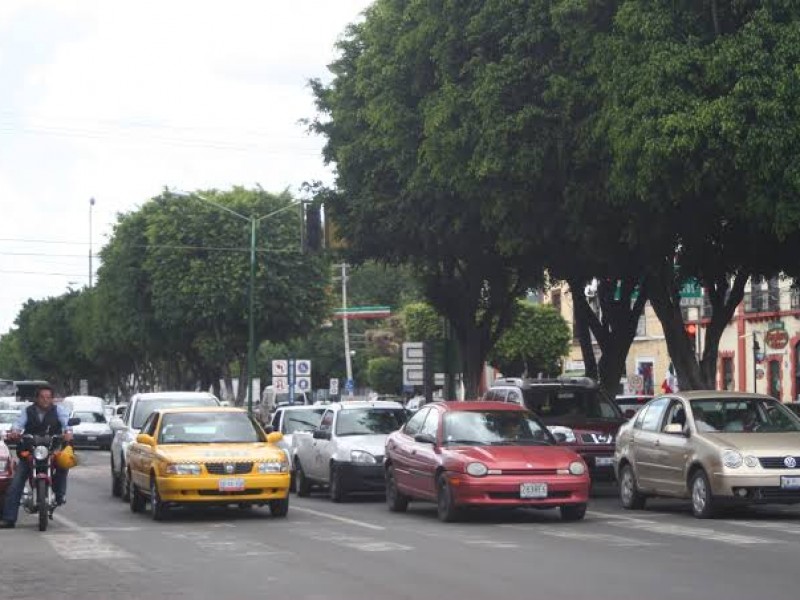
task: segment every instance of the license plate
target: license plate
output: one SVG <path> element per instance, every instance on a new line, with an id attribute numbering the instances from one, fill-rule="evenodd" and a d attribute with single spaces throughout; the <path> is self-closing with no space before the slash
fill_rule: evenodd
<path id="1" fill-rule="evenodd" d="M 781 488 L 786 489 L 800 489 L 800 476 L 781 476 Z"/>
<path id="2" fill-rule="evenodd" d="M 96 441 L 97 437 L 95 436 L 87 436 L 87 441 Z"/>
<path id="3" fill-rule="evenodd" d="M 600 467 L 607 467 L 613 465 L 613 457 L 595 457 L 595 466 Z"/>
<path id="4" fill-rule="evenodd" d="M 227 478 L 225 479 L 220 479 L 218 483 L 218 489 L 221 491 L 243 491 L 245 488 L 245 480 L 242 478 Z"/>
<path id="5" fill-rule="evenodd" d="M 546 483 L 524 483 L 520 485 L 520 498 L 546 498 L 548 494 L 548 487 Z"/>

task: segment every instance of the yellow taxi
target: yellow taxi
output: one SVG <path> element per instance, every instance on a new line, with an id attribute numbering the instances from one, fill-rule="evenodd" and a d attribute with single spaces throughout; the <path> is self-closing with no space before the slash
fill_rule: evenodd
<path id="1" fill-rule="evenodd" d="M 254 419 L 241 409 L 218 407 L 193 407 L 156 410 L 147 418 L 135 443 L 130 446 L 126 477 L 130 483 L 130 507 L 133 512 L 143 512 L 149 500 L 151 516 L 156 520 L 163 520 L 171 507 L 182 505 L 222 505 L 235 504 L 244 507 L 268 505 L 273 516 L 284 517 L 288 513 L 290 476 L 286 453 L 276 444 L 282 440 L 282 434 L 276 432 L 267 435 Z"/>

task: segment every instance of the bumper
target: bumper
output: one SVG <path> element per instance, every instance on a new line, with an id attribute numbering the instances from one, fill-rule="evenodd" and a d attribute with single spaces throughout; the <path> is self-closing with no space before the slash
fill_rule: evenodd
<path id="1" fill-rule="evenodd" d="M 257 502 L 288 498 L 290 477 L 288 473 L 283 474 L 251 475 L 241 476 L 245 483 L 245 489 L 238 491 L 219 491 L 219 481 L 226 477 L 192 476 L 180 476 L 158 477 L 157 482 L 159 494 L 163 502 L 186 503 L 216 503 Z"/>
<path id="2" fill-rule="evenodd" d="M 94 435 L 90 434 L 77 434 L 73 434 L 73 446 L 80 448 L 110 448 L 113 437 L 113 434 L 98 434 Z"/>
<path id="3" fill-rule="evenodd" d="M 463 506 L 534 507 L 553 507 L 568 504 L 583 504 L 588 502 L 590 481 L 588 474 L 580 476 L 562 475 L 543 477 L 491 476 L 477 478 L 459 474 L 453 474 L 448 477 L 456 504 Z M 547 483 L 547 493 L 546 498 L 521 498 L 520 489 L 522 483 Z"/>
<path id="4" fill-rule="evenodd" d="M 585 461 L 592 479 L 603 481 L 615 481 L 614 460 L 615 449 L 613 445 L 599 445 L 597 446 L 576 446 L 571 448 Z"/>
<path id="5" fill-rule="evenodd" d="M 721 472 L 713 473 L 710 481 L 713 495 L 721 501 L 740 504 L 795 504 L 800 503 L 800 487 L 787 488 L 782 486 L 782 477 L 792 477 L 796 482 L 800 475 L 800 470 L 796 469 L 789 470 L 776 470 L 769 473 L 739 474 L 733 474 L 729 472 Z"/>
<path id="6" fill-rule="evenodd" d="M 347 491 L 385 492 L 385 478 L 383 464 L 370 465 L 347 463 L 337 463 L 336 467 L 340 475 L 342 488 Z"/>

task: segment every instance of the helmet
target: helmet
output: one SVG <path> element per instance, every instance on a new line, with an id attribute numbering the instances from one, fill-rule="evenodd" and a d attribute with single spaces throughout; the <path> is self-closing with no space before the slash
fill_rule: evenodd
<path id="1" fill-rule="evenodd" d="M 56 466 L 60 469 L 69 469 L 77 465 L 77 458 L 72 447 L 73 446 L 67 446 L 55 454 L 55 460 Z"/>

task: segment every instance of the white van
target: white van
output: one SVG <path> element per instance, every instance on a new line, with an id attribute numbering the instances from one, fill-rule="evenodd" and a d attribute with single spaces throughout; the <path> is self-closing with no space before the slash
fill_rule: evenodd
<path id="1" fill-rule="evenodd" d="M 272 415 L 278 406 L 289 405 L 289 392 L 275 392 L 273 386 L 269 385 L 263 391 L 261 398 L 261 402 L 258 408 L 258 413 L 263 424 L 271 423 Z M 310 405 L 313 403 L 309 396 L 303 391 L 295 391 L 293 405 Z"/>
<path id="2" fill-rule="evenodd" d="M 70 396 L 63 399 L 62 403 L 70 409 L 70 416 L 80 418 L 80 424 L 73 427 L 73 444 L 77 447 L 84 447 L 104 449 L 110 449 L 111 442 L 113 436 L 106 413 L 106 406 L 102 398 L 91 396 Z"/>

